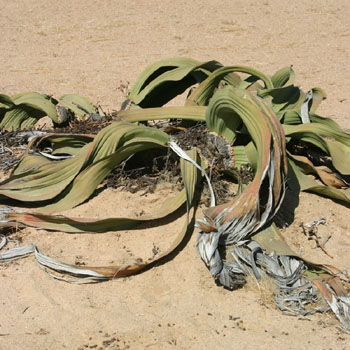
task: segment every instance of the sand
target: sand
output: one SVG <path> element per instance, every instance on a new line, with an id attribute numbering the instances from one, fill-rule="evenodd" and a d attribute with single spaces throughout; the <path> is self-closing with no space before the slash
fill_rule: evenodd
<path id="1" fill-rule="evenodd" d="M 9 95 L 25 91 L 36 91 L 59 96 L 68 93 L 75 93 L 90 97 L 106 111 L 118 110 L 125 96 L 118 88 L 121 83 L 133 82 L 145 67 L 157 60 L 173 56 L 190 57 L 203 61 L 215 59 L 226 65 L 240 64 L 250 66 L 271 74 L 281 67 L 292 64 L 297 75 L 297 82 L 305 91 L 316 86 L 322 87 L 329 95 L 318 110 L 321 115 L 331 117 L 345 128 L 350 130 L 350 65 L 350 2 L 346 0 L 321 0 L 316 2 L 267 0 L 263 1 L 197 1 L 95 1 L 87 0 L 65 1 L 0 1 L 0 15 L 2 52 L 0 56 L 1 77 L 0 92 Z M 95 284 L 70 284 L 52 279 L 40 269 L 32 257 L 0 266 L 0 349 L 36 349 L 40 350 L 73 349 L 310 349 L 350 349 L 350 338 L 336 328 L 337 322 L 332 315 L 317 315 L 306 317 L 292 317 L 284 315 L 272 304 L 266 292 L 254 285 L 232 292 L 216 286 L 195 248 L 195 231 L 184 246 L 167 262 L 134 277 Z M 137 230 L 114 232 L 101 235 L 84 234 L 76 235 L 27 229 L 16 232 L 24 243 L 33 242 L 46 254 L 69 263 L 106 264 L 125 262 L 140 256 L 150 257 L 154 246 L 165 251 L 181 223 L 181 219 L 152 228 L 146 225 Z M 292 225 L 282 232 L 296 251 L 314 261 L 331 264 L 344 269 L 350 267 L 350 247 L 349 208 L 333 201 L 310 194 L 301 194 Z M 133 215 L 156 206 L 170 192 L 167 187 L 154 195 L 142 196 L 110 189 L 70 212 L 75 215 L 94 217 Z M 323 239 L 331 235 L 326 247 L 333 260 L 303 234 L 300 224 L 309 222 L 324 216 L 329 224 L 318 229 Z"/>

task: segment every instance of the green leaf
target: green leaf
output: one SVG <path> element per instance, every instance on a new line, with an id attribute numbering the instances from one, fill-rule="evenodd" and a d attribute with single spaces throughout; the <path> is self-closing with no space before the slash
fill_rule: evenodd
<path id="1" fill-rule="evenodd" d="M 294 83 L 295 77 L 295 73 L 291 66 L 289 66 L 283 68 L 279 70 L 272 76 L 271 80 L 274 87 L 275 88 L 280 88 L 284 86 L 293 85 Z"/>
<path id="2" fill-rule="evenodd" d="M 290 84 L 289 86 L 278 88 L 260 90 L 258 95 L 264 98 L 271 97 L 271 101 L 274 111 L 276 112 L 288 110 L 293 110 L 300 111 L 300 108 L 305 98 L 305 94 L 298 88 Z"/>
<path id="3" fill-rule="evenodd" d="M 320 104 L 325 98 L 326 100 L 326 93 L 320 88 L 313 88 L 312 91 L 312 102 L 310 110 L 310 113 L 315 113 L 316 110 Z"/>
<path id="4" fill-rule="evenodd" d="M 206 116 L 208 128 L 213 131 L 230 139 L 231 135 L 229 116 L 233 119 L 241 119 L 248 131 L 257 150 L 256 171 L 255 178 L 240 195 L 236 197 L 234 201 L 225 204 L 210 208 L 204 212 L 205 218 L 197 223 L 203 231 L 210 232 L 215 229 L 220 230 L 222 226 L 226 227 L 225 235 L 230 236 L 230 244 L 238 241 L 262 225 L 275 210 L 280 205 L 284 190 L 284 179 L 287 168 L 285 157 L 283 132 L 276 117 L 271 109 L 262 100 L 246 90 L 236 89 L 229 86 L 216 92 L 209 104 Z M 259 206 L 263 203 L 259 199 L 265 182 L 269 183 L 267 203 L 263 204 L 264 208 Z"/>
<path id="5" fill-rule="evenodd" d="M 121 120 L 129 122 L 136 122 L 156 120 L 171 119 L 178 119 L 198 121 L 205 121 L 205 114 L 207 107 L 201 106 L 187 106 L 185 107 L 166 107 L 158 108 L 136 109 L 132 109 L 118 112 L 115 118 L 117 120 Z"/>
<path id="6" fill-rule="evenodd" d="M 140 76 L 130 90 L 129 97 L 134 103 L 144 108 L 159 107 L 163 105 L 178 95 L 182 93 L 191 86 L 202 80 L 206 77 L 205 71 L 212 72 L 223 65 L 215 61 L 211 61 L 203 63 L 191 59 L 183 58 L 175 58 L 160 61 L 148 67 Z M 199 77 L 198 72 L 202 73 Z"/>
<path id="7" fill-rule="evenodd" d="M 75 157 L 58 161 L 43 162 L 39 167 L 36 162 L 38 158 L 31 158 L 31 165 L 27 160 L 24 165 L 20 162 L 14 174 L 7 180 L 0 185 L 0 194 L 19 200 L 32 202 L 52 199 L 60 195 L 53 203 L 46 206 L 44 210 L 64 210 L 79 204 L 90 196 L 96 188 L 115 166 L 130 155 L 136 152 L 154 147 L 164 146 L 168 141 L 168 135 L 159 130 L 122 122 L 116 122 L 105 128 L 95 137 L 93 141 L 84 145 L 76 152 Z"/>
<path id="8" fill-rule="evenodd" d="M 55 106 L 55 101 L 51 101 L 49 96 L 33 92 L 24 93 L 18 94 L 12 97 L 15 105 L 20 106 L 24 106 L 32 108 L 33 111 L 41 112 L 40 117 L 44 114 L 48 116 L 56 123 L 58 123 L 58 115 Z M 35 117 L 37 116 L 33 112 L 32 116 Z"/>
<path id="9" fill-rule="evenodd" d="M 158 255 L 146 263 L 133 263 L 121 266 L 88 267 L 84 267 L 65 264 L 47 257 L 41 254 L 41 258 L 38 259 L 39 252 L 35 246 L 35 256 L 41 266 L 48 267 L 59 272 L 67 273 L 79 276 L 87 276 L 88 278 L 100 280 L 127 276 L 140 271 L 146 267 L 152 265 L 167 256 L 176 249 L 183 240 L 189 228 L 190 211 L 198 178 L 198 172 L 195 166 L 189 162 L 181 159 L 181 170 L 185 188 L 175 197 L 166 199 L 161 208 L 154 216 L 135 219 L 131 218 L 113 218 L 101 220 L 81 219 L 73 219 L 60 216 L 44 215 L 36 213 L 25 213 L 21 211 L 10 210 L 6 212 L 4 219 L 11 223 L 28 225 L 40 228 L 44 228 L 54 230 L 63 230 L 70 232 L 103 232 L 110 230 L 126 229 L 132 227 L 140 222 L 158 219 L 171 213 L 181 206 L 186 200 L 187 204 L 187 210 L 185 223 L 167 250 L 163 253 Z M 188 150 L 188 155 L 195 161 L 197 161 L 198 155 L 196 149 Z"/>
<path id="10" fill-rule="evenodd" d="M 35 110 L 31 108 L 24 106 L 19 106 L 21 107 L 16 107 L 6 112 L 5 113 L 0 124 L 0 128 L 9 131 L 14 131 L 23 128 L 23 126 L 34 126 L 35 122 L 46 114 L 41 111 Z M 33 118 L 32 115 L 36 115 L 37 118 Z M 26 123 L 24 122 L 29 121 Z"/>
<path id="11" fill-rule="evenodd" d="M 7 108 L 5 109 L 11 108 L 14 104 L 14 103 L 11 98 L 7 95 L 3 94 L 0 94 L 0 108 Z"/>
<path id="12" fill-rule="evenodd" d="M 227 80 L 233 75 L 231 74 L 237 72 L 249 74 L 263 81 L 265 88 L 273 88 L 271 80 L 263 73 L 251 68 L 243 66 L 230 66 L 228 67 L 224 67 L 216 70 L 195 89 L 192 93 L 188 99 L 186 103 L 187 106 L 197 105 L 201 106 L 208 105 L 210 99 L 218 87 L 221 81 L 226 80 L 230 85 L 235 87 L 239 85 L 239 81 L 235 80 L 231 84 Z"/>
<path id="13" fill-rule="evenodd" d="M 286 136 L 312 144 L 331 157 L 332 163 L 339 172 L 345 175 L 350 174 L 350 165 L 344 161 L 350 154 L 350 135 L 332 128 L 327 125 L 315 123 L 306 123 L 308 124 L 292 125 L 283 125 Z"/>
<path id="14" fill-rule="evenodd" d="M 307 175 L 305 168 L 299 163 L 294 159 L 289 158 L 289 166 L 288 183 L 293 190 L 298 190 L 298 188 L 302 191 L 306 191 L 325 196 L 334 199 L 344 201 L 350 203 L 350 193 L 349 189 L 345 190 L 341 190 L 333 187 L 324 185 Z"/>
<path id="15" fill-rule="evenodd" d="M 85 97 L 73 94 L 66 94 L 68 95 L 63 95 L 58 101 L 59 105 L 60 105 L 74 112 L 74 114 L 79 115 L 77 116 L 83 117 L 88 114 L 91 114 L 96 113 L 96 109 L 93 104 L 91 100 Z"/>

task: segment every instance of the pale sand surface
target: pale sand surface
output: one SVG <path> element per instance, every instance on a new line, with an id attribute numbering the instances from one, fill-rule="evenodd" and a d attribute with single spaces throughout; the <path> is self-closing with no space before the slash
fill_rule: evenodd
<path id="1" fill-rule="evenodd" d="M 318 85 L 327 92 L 328 97 L 319 110 L 320 115 L 332 117 L 345 128 L 350 128 L 349 112 L 350 108 L 350 4 L 349 0 L 291 1 L 274 0 L 256 1 L 93 1 L 88 0 L 64 1 L 0 1 L 1 46 L 0 65 L 0 92 L 10 94 L 31 90 L 59 96 L 68 92 L 84 95 L 101 104 L 106 111 L 118 110 L 124 96 L 118 89 L 120 82 L 133 82 L 146 66 L 162 58 L 177 56 L 191 57 L 202 61 L 215 59 L 226 65 L 247 65 L 271 74 L 281 67 L 292 64 L 297 75 L 297 82 L 305 91 Z M 337 322 L 332 315 L 317 315 L 304 318 L 285 316 L 271 304 L 265 292 L 254 286 L 231 292 L 215 285 L 195 249 L 195 232 L 184 247 L 168 262 L 136 276 L 98 284 L 69 284 L 54 280 L 40 270 L 32 258 L 0 266 L 0 349 L 14 349 L 176 349 L 350 349 L 350 338 L 336 330 Z M 151 229 L 147 224 L 134 231 L 111 232 L 103 235 L 75 235 L 26 229 L 20 232 L 24 243 L 35 242 L 44 253 L 70 263 L 83 261 L 89 264 L 109 264 L 125 262 L 140 256 L 146 258 L 152 256 L 153 243 L 164 251 L 182 223 L 180 219 Z M 350 268 L 350 210 L 330 200 L 302 193 L 293 225 L 283 231 L 295 250 L 315 261 L 332 264 L 341 268 Z M 70 213 L 79 216 L 97 217 L 133 215 L 156 206 L 170 191 L 165 187 L 161 192 L 146 197 L 110 190 L 104 192 Z M 321 226 L 319 232 L 322 237 L 332 235 L 326 247 L 333 259 L 326 255 L 304 236 L 299 225 L 325 216 L 329 226 Z"/>

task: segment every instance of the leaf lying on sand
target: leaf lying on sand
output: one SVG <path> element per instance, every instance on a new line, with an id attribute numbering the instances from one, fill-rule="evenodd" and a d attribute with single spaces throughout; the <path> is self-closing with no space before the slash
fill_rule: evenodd
<path id="1" fill-rule="evenodd" d="M 205 219 L 197 221 L 198 227 L 205 233 L 199 234 L 197 241 L 197 247 L 202 258 L 209 267 L 212 275 L 227 287 L 232 288 L 236 286 L 235 279 L 230 280 L 230 273 L 221 260 L 218 250 L 220 240 L 227 245 L 237 243 L 254 233 L 273 217 L 280 205 L 284 195 L 285 178 L 287 170 L 285 149 L 283 132 L 272 110 L 265 107 L 250 92 L 230 88 L 228 87 L 214 94 L 207 111 L 207 123 L 209 128 L 219 133 L 227 133 L 230 129 L 230 118 L 240 118 L 245 125 L 257 149 L 257 167 L 254 180 L 248 185 L 246 189 L 231 202 L 204 211 Z"/>
<path id="2" fill-rule="evenodd" d="M 27 225 L 41 228 L 73 232 L 105 232 L 111 230 L 123 229 L 132 227 L 141 222 L 155 220 L 168 215 L 177 209 L 186 201 L 187 206 L 186 219 L 182 228 L 169 248 L 163 253 L 145 263 L 133 263 L 121 266 L 87 267 L 89 266 L 80 267 L 63 263 L 42 254 L 35 245 L 31 245 L 0 252 L 0 262 L 5 262 L 17 259 L 28 255 L 34 253 L 36 259 L 41 266 L 46 267 L 57 272 L 64 273 L 81 277 L 77 280 L 66 279 L 58 275 L 50 273 L 53 277 L 72 282 L 86 280 L 102 280 L 123 277 L 133 274 L 151 265 L 169 255 L 182 241 L 188 229 L 195 190 L 198 179 L 198 173 L 197 166 L 193 166 L 197 158 L 197 153 L 194 148 L 186 156 L 181 158 L 181 164 L 182 176 L 185 188 L 175 198 L 165 200 L 160 210 L 154 215 L 140 219 L 126 218 L 112 218 L 104 220 L 83 220 L 71 219 L 61 216 L 51 216 L 32 213 L 28 213 L 4 207 L 0 208 L 0 224 L 4 222 Z"/>
<path id="3" fill-rule="evenodd" d="M 200 255 L 217 282 L 231 289 L 242 286 L 252 275 L 258 282 L 271 281 L 276 305 L 285 313 L 304 314 L 331 309 L 339 320 L 344 331 L 350 332 L 349 298 L 344 288 L 347 277 L 334 267 L 310 262 L 297 256 L 286 243 L 271 221 L 282 203 L 287 186 L 294 191 L 305 190 L 350 203 L 349 181 L 350 167 L 346 160 L 350 154 L 350 137 L 334 120 L 316 115 L 316 109 L 326 96 L 321 88 L 313 88 L 307 94 L 294 84 L 295 74 L 291 66 L 282 68 L 271 77 L 257 70 L 242 66 L 224 66 L 216 61 L 201 62 L 186 58 L 176 58 L 156 62 L 146 69 L 132 87 L 127 100 L 119 111 L 106 118 L 114 121 L 93 136 L 89 132 L 82 134 L 47 133 L 31 140 L 25 154 L 8 179 L 0 183 L 0 226 L 28 225 L 33 227 L 70 232 L 101 232 L 130 228 L 143 221 L 153 222 L 172 213 L 186 203 L 185 224 L 166 252 L 147 263 L 132 263 L 124 266 L 84 267 L 61 263 L 44 255 L 33 244 L 0 252 L 0 261 L 7 261 L 33 254 L 40 265 L 56 278 L 68 280 L 49 271 L 78 276 L 79 281 L 87 279 L 98 280 L 126 276 L 139 271 L 161 259 L 175 249 L 183 239 L 189 227 L 191 208 L 196 206 L 196 185 L 203 176 L 207 179 L 212 200 L 210 208 L 204 210 L 204 218 L 196 221 L 201 231 L 197 237 L 197 247 Z M 165 149 L 169 146 L 181 159 L 181 173 L 184 189 L 164 202 L 154 214 L 140 218 L 77 219 L 54 214 L 78 205 L 89 199 L 96 189 L 113 169 L 137 153 L 150 149 Z M 86 122 L 99 116 L 90 100 L 76 95 L 66 95 L 59 99 L 36 93 L 25 93 L 11 97 L 0 94 L 0 129 L 15 130 L 31 126 L 45 114 L 57 125 L 68 120 L 71 112 Z M 211 171 L 239 182 L 239 193 L 226 203 L 215 206 L 215 186 L 211 186 Z M 194 146 L 194 140 L 186 140 L 186 150 L 181 149 L 179 133 L 199 126 L 211 137 L 205 138 L 211 145 Z M 164 105 L 187 90 L 185 106 L 170 107 Z M 35 207 L 31 212 L 9 207 L 9 199 L 16 200 L 18 205 Z M 210 161 L 203 156 L 210 147 L 218 152 Z M 0 250 L 6 243 L 2 237 Z M 224 156 L 226 161 L 218 161 Z"/>
<path id="4" fill-rule="evenodd" d="M 33 127 L 39 119 L 45 116 L 49 116 L 56 125 L 67 121 L 70 112 L 77 116 L 82 117 L 96 113 L 96 109 L 90 100 L 84 97 L 72 94 L 63 96 L 58 100 L 50 96 L 44 94 L 40 94 L 36 92 L 28 92 L 14 95 L 12 98 L 6 95 L 0 95 L 0 129 L 11 131 L 21 129 L 29 129 Z"/>

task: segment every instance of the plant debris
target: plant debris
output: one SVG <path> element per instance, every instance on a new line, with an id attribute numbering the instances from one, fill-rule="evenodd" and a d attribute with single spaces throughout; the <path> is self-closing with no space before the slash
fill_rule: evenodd
<path id="1" fill-rule="evenodd" d="M 7 132 L 0 129 L 0 170 L 6 174 L 12 170 L 16 166 L 20 160 L 26 148 L 26 145 L 28 141 L 28 136 L 23 135 L 34 135 L 34 133 L 17 131 Z"/>
<path id="2" fill-rule="evenodd" d="M 309 240 L 314 240 L 316 244 L 316 246 L 322 250 L 328 256 L 333 259 L 333 256 L 327 252 L 326 248 L 325 250 L 325 245 L 331 237 L 332 236 L 327 236 L 327 237 L 323 242 L 321 237 L 318 234 L 318 226 L 321 225 L 327 225 L 326 218 L 323 217 L 306 224 L 301 223 L 300 226 L 302 229 L 304 234 L 308 239 Z"/>
<path id="3" fill-rule="evenodd" d="M 117 189 L 117 188 L 134 193 L 139 191 L 143 191 L 143 195 L 154 192 L 159 184 L 170 183 L 173 189 L 179 190 L 183 189 L 178 158 L 168 149 L 167 151 L 161 150 L 154 150 L 153 154 L 153 158 L 146 157 L 142 152 L 131 157 L 122 163 L 112 171 L 105 181 L 106 187 Z M 208 167 L 207 170 L 212 184 L 216 199 L 218 204 L 222 204 L 233 198 L 236 194 L 237 186 L 232 183 L 222 170 L 224 163 L 230 157 L 226 154 L 220 154 L 218 150 L 218 143 L 224 138 L 216 136 L 207 129 L 203 123 L 199 123 L 189 128 L 172 133 L 172 137 L 177 144 L 184 150 L 188 150 L 194 147 L 198 149 L 199 154 Z M 210 204 L 210 196 L 208 184 L 204 181 L 200 203 L 208 207 Z M 246 183 L 252 178 L 253 173 L 248 171 L 248 166 L 240 170 L 239 174 Z M 172 122 L 157 124 L 157 127 L 166 129 L 174 126 Z"/>
<path id="4" fill-rule="evenodd" d="M 307 191 L 350 203 L 350 164 L 343 159 L 350 154 L 350 136 L 333 120 L 318 116 L 315 111 L 326 95 L 319 87 L 305 93 L 294 84 L 295 74 L 292 67 L 284 67 L 271 76 L 252 68 L 241 66 L 224 66 L 216 61 L 201 62 L 188 58 L 177 58 L 156 62 L 146 69 L 131 88 L 125 83 L 118 88 L 127 98 L 120 111 L 104 117 L 89 99 L 76 95 L 65 95 L 58 99 L 43 94 L 27 93 L 10 96 L 0 94 L 0 128 L 7 131 L 29 129 L 46 114 L 56 128 L 48 135 L 39 136 L 8 178 L 0 184 L 0 192 L 4 205 L 0 207 L 0 220 L 5 226 L 28 225 L 39 228 L 71 232 L 103 232 L 134 227 L 143 222 L 155 221 L 167 217 L 186 204 L 185 223 L 168 249 L 159 253 L 155 246 L 154 258 L 145 262 L 139 259 L 129 264 L 95 267 L 82 266 L 79 258 L 73 266 L 44 255 L 34 244 L 0 252 L 0 261 L 6 262 L 32 254 L 44 269 L 77 277 L 81 280 L 101 280 L 123 277 L 136 273 L 173 252 L 184 241 L 199 194 L 203 194 L 202 201 L 208 204 L 207 185 L 202 181 L 205 176 L 210 192 L 210 206 L 203 211 L 204 217 L 195 221 L 199 231 L 196 242 L 199 254 L 217 283 L 229 289 L 240 288 L 251 275 L 258 281 L 266 280 L 275 283 L 275 303 L 283 311 L 302 315 L 327 309 L 319 301 L 325 301 L 336 315 L 345 331 L 350 332 L 350 299 L 345 288 L 349 278 L 332 266 L 312 263 L 294 253 L 278 232 L 273 221 L 282 204 L 287 188 L 292 192 Z M 152 192 L 164 182 L 178 188 L 174 196 L 165 199 L 155 213 L 127 218 L 112 217 L 107 219 L 71 218 L 57 214 L 87 201 L 102 183 L 107 187 L 120 188 L 132 192 L 143 191 L 142 196 Z M 324 250 L 324 244 L 317 235 L 317 223 L 313 223 L 303 231 Z M 189 90 L 184 106 L 166 106 L 174 97 Z M 38 208 L 38 212 L 20 210 L 10 206 L 12 199 Z M 1 153 L 11 153 L 8 140 L 3 139 Z M 56 278 L 72 281 L 50 272 Z M 64 133 L 89 134 L 85 135 L 68 135 Z M 7 243 L 3 236 L 2 245 Z"/>

